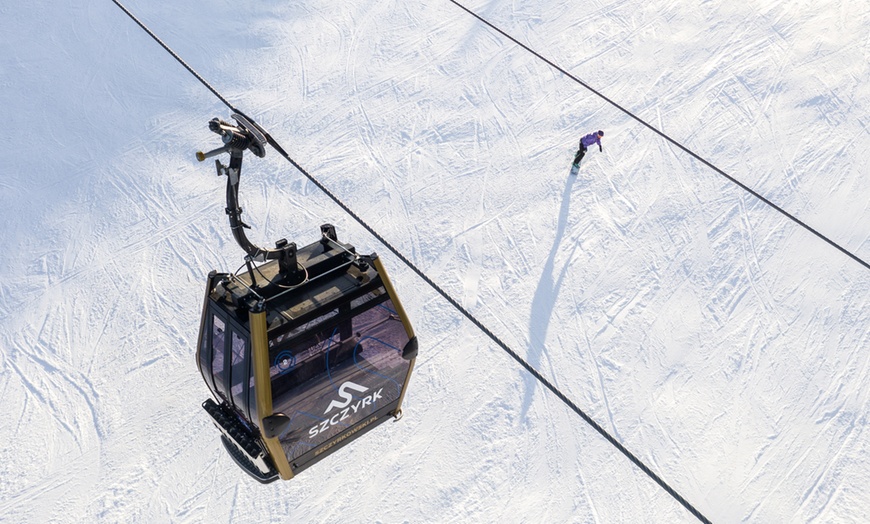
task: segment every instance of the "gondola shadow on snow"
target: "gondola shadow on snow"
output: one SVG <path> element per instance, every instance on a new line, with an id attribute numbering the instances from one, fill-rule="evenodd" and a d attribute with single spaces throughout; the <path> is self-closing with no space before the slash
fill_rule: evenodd
<path id="1" fill-rule="evenodd" d="M 565 264 L 556 275 L 555 260 L 561 246 L 564 235 L 567 228 L 570 209 L 570 202 L 572 189 L 578 181 L 576 176 L 568 175 L 561 199 L 561 204 L 552 247 L 542 270 L 541 277 L 532 300 L 529 324 L 529 345 L 527 353 L 527 361 L 534 369 L 541 371 L 540 366 L 545 353 L 545 343 L 553 311 L 561 284 L 573 258 L 573 252 L 577 249 L 577 245 L 573 246 Z M 521 412 L 521 419 L 525 420 L 534 395 L 535 389 L 538 384 L 536 379 L 530 373 L 524 373 L 525 390 Z"/>

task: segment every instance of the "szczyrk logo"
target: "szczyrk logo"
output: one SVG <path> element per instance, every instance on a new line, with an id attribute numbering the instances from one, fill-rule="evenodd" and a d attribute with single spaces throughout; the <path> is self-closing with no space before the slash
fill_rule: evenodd
<path id="1" fill-rule="evenodd" d="M 313 438 L 325 432 L 334 426 L 342 424 L 346 427 L 353 423 L 357 416 L 361 416 L 374 406 L 382 399 L 383 387 L 378 390 L 363 397 L 357 395 L 355 403 L 353 394 L 347 390 L 352 390 L 362 394 L 369 389 L 349 381 L 348 381 L 341 384 L 338 390 L 339 397 L 343 400 L 332 400 L 324 413 L 326 415 L 335 408 L 336 412 L 313 426 L 308 431 L 310 437 Z M 342 423 L 347 419 L 350 419 L 346 423 Z"/>
<path id="2" fill-rule="evenodd" d="M 329 413 L 333 408 L 340 409 L 348 407 L 353 400 L 353 395 L 346 390 L 352 390 L 361 393 L 368 391 L 368 388 L 361 386 L 350 381 L 346 382 L 342 383 L 338 390 L 338 394 L 342 401 L 336 400 L 332 400 L 324 413 L 325 414 Z"/>

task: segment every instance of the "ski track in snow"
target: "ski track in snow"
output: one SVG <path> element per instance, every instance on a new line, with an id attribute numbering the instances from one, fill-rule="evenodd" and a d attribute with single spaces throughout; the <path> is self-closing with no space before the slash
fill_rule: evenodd
<path id="1" fill-rule="evenodd" d="M 240 109 L 252 115 L 307 169 L 697 508 L 715 522 L 862 522 L 870 519 L 867 414 L 870 410 L 870 273 L 449 3 L 322 2 L 249 4 L 184 2 L 158 6 L 136 0 L 127 6 Z M 224 182 L 192 153 L 217 146 L 205 123 L 228 111 L 109 1 L 77 5 L 0 7 L 0 100 L 8 108 L 11 160 L 0 185 L 6 250 L 0 255 L 0 391 L 9 415 L 0 429 L 0 522 L 693 522 L 692 517 L 274 153 L 246 160 L 241 199 L 254 238 L 311 242 L 323 222 L 335 223 L 341 239 L 382 255 L 418 333 L 421 349 L 401 423 L 385 425 L 286 483 L 259 486 L 233 464 L 199 404 L 208 395 L 193 361 L 205 275 L 212 269 L 235 270 L 242 262 L 224 216 Z M 870 258 L 870 179 L 864 159 L 869 148 L 870 8 L 858 4 L 699 3 L 616 1 L 593 2 L 469 3 L 478 13 L 859 256 Z M 590 149 L 576 178 L 567 172 L 580 135 L 605 128 L 603 153 Z"/>

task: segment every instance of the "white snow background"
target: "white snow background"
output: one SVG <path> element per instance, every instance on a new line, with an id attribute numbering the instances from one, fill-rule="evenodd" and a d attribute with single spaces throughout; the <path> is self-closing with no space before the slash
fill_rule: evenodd
<path id="1" fill-rule="evenodd" d="M 358 0 L 155 2 L 129 0 L 126 5 L 237 107 L 259 121 L 299 162 L 714 522 L 870 522 L 870 327 L 870 272 L 450 3 Z M 262 486 L 246 476 L 227 455 L 200 404 L 209 394 L 193 362 L 205 277 L 211 269 L 234 271 L 243 261 L 224 214 L 224 185 L 211 162 L 196 163 L 193 152 L 219 146 L 206 121 L 230 112 L 109 0 L 4 3 L 0 10 L 0 106 L 3 110 L 3 164 L 0 180 L 0 396 L 0 522 L 444 522 L 695 522 L 689 513 L 497 347 L 272 150 L 263 161 L 248 155 L 240 193 L 252 240 L 265 245 L 284 237 L 303 245 L 317 239 L 321 223 L 335 223 L 340 238 L 384 258 L 419 336 L 420 354 L 401 422 L 385 424 L 291 480 Z M 468 0 L 467 6 L 864 259 L 870 261 L 870 4 L 864 1 Z M 580 135 L 604 128 L 603 153 L 592 147 L 577 178 L 567 174 Z"/>

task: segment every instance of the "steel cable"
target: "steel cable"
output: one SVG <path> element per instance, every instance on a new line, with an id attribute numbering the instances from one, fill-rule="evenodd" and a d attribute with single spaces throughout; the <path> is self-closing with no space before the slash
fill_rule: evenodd
<path id="1" fill-rule="evenodd" d="M 388 241 L 368 224 L 290 156 L 270 134 L 264 130 L 267 140 L 274 149 L 337 205 L 373 236 L 457 310 L 477 327 L 544 386 L 602 436 L 672 497 L 702 522 L 711 522 L 697 510 L 614 437 L 572 401 L 562 392 L 461 305 Z M 253 123 L 255 121 L 231 104 L 226 99 L 143 23 L 117 0 L 111 0 L 124 12 L 232 111 L 246 117 Z"/>
<path id="2" fill-rule="evenodd" d="M 448 0 L 492 29 L 549 65 L 564 75 L 585 88 L 678 148 L 757 198 L 764 203 L 854 260 L 869 270 L 870 264 L 785 210 L 745 184 L 738 180 L 655 127 L 650 124 L 567 71 L 484 18 L 455 0 Z"/>

